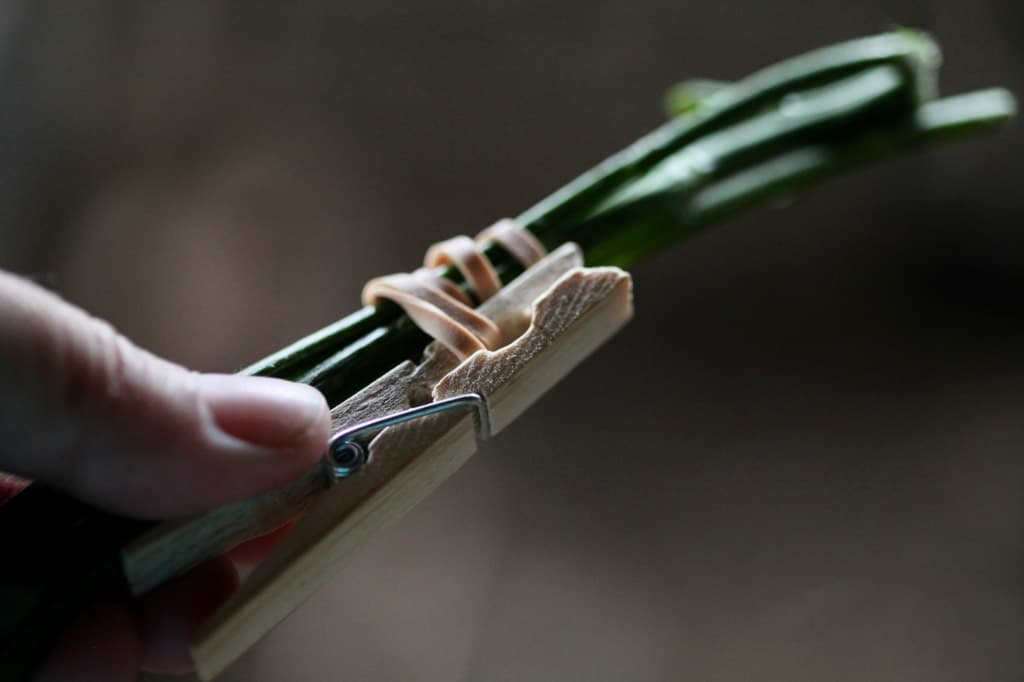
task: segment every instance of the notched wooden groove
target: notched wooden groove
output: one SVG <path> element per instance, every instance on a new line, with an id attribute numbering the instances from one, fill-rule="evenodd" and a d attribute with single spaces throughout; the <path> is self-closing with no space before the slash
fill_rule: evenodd
<path id="1" fill-rule="evenodd" d="M 508 329 L 518 331 L 514 341 L 496 350 L 479 350 L 462 362 L 438 343 L 431 344 L 418 367 L 407 366 L 381 379 L 334 410 L 336 426 L 347 426 L 407 408 L 427 398 L 435 400 L 475 392 L 487 398 L 493 433 L 499 432 L 632 317 L 630 276 L 617 268 L 583 268 L 579 249 L 571 244 L 558 249 L 480 306 L 479 312 Z M 196 633 L 191 651 L 201 677 L 208 680 L 221 672 L 337 572 L 339 564 L 375 532 L 400 517 L 456 471 L 477 450 L 473 419 L 469 413 L 446 413 L 384 429 L 370 444 L 371 465 L 315 497 L 306 514 L 243 585 Z"/>

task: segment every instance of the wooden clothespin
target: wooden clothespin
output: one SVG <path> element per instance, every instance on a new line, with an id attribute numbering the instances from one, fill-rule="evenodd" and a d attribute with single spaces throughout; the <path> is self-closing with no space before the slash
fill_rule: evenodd
<path id="1" fill-rule="evenodd" d="M 478 311 L 496 324 L 509 343 L 494 350 L 479 350 L 462 361 L 436 341 L 428 347 L 420 364 L 405 362 L 332 410 L 336 437 L 324 463 L 287 488 L 225 507 L 195 519 L 163 524 L 128 547 L 121 558 L 131 588 L 141 594 L 185 567 L 302 514 L 302 518 L 227 602 L 204 623 L 193 639 L 192 650 L 201 679 L 213 679 L 339 571 L 340 563 L 374 532 L 405 513 L 459 468 L 475 452 L 477 435 L 496 435 L 632 317 L 631 277 L 619 268 L 583 268 L 580 250 L 570 243 L 547 256 L 479 307 Z M 363 431 L 374 439 L 360 444 Z"/>

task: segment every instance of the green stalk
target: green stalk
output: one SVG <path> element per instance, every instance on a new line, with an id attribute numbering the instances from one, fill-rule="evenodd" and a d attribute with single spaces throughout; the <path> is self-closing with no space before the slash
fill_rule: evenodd
<path id="1" fill-rule="evenodd" d="M 632 206 L 629 211 L 613 217 L 615 224 L 621 228 L 592 251 L 593 258 L 605 263 L 628 268 L 675 242 L 692 236 L 702 229 L 719 223 L 750 209 L 784 200 L 814 185 L 862 166 L 933 144 L 996 129 L 1012 119 L 1016 112 L 1015 100 L 1007 90 L 995 88 L 926 103 L 905 119 L 886 129 L 868 131 L 842 142 L 803 145 L 707 186 L 687 197 L 667 195 L 651 197 L 646 203 Z"/>
<path id="2" fill-rule="evenodd" d="M 711 186 L 693 196 L 685 206 L 679 206 L 678 223 L 694 229 L 719 223 L 755 206 L 774 202 L 838 175 L 849 172 L 859 167 L 923 147 L 998 128 L 1013 118 L 1016 113 L 1016 103 L 1011 93 L 1005 89 L 994 88 L 925 103 L 904 124 L 887 131 L 866 134 L 845 144 L 805 146 Z M 657 244 L 650 246 L 650 252 L 658 251 Z"/>
<path id="3" fill-rule="evenodd" d="M 924 33 L 897 32 L 854 40 L 810 52 L 759 71 L 733 87 L 716 92 L 690 117 L 674 119 L 582 175 L 517 218 L 550 248 L 567 241 L 563 231 L 578 225 L 596 204 L 626 181 L 639 176 L 655 164 L 703 135 L 716 131 L 769 105 L 795 90 L 817 86 L 875 66 L 886 64 L 896 66 L 914 86 L 907 91 L 913 98 L 922 99 L 933 89 L 939 57 L 938 48 Z M 339 349 L 400 317 L 397 306 L 385 303 L 375 308 L 364 308 L 306 337 L 246 368 L 243 372 L 299 380 L 308 379 L 312 368 L 326 360 Z M 499 248 L 487 252 L 497 264 L 506 267 L 509 280 L 519 273 Z M 459 279 L 455 272 L 447 272 L 452 279 Z"/>
<path id="4" fill-rule="evenodd" d="M 1006 91 L 993 91 L 933 102 L 939 51 L 923 33 L 899 32 L 850 42 L 803 55 L 764 70 L 736 84 L 712 89 L 675 119 L 588 172 L 520 216 L 518 220 L 550 248 L 567 241 L 579 242 L 589 263 L 630 266 L 666 246 L 751 206 L 783 197 L 851 167 L 952 136 L 991 128 L 1013 116 L 1013 99 Z M 245 373 L 277 376 L 313 384 L 333 403 L 343 399 L 404 359 L 417 359 L 428 339 L 393 305 L 385 304 L 356 312 L 246 369 Z M 519 273 L 507 254 L 493 246 L 488 252 L 506 282 Z M 458 274 L 450 269 L 443 274 L 458 282 Z"/>
<path id="5" fill-rule="evenodd" d="M 904 111 L 907 83 L 892 66 L 876 67 L 815 90 L 793 93 L 783 105 L 766 111 L 748 120 L 703 137 L 660 162 L 643 175 L 626 183 L 592 209 L 585 229 L 568 233 L 568 238 L 579 242 L 589 254 L 593 244 L 604 242 L 608 234 L 623 233 L 622 227 L 615 227 L 618 216 L 625 211 L 644 210 L 648 204 L 668 198 L 678 201 L 705 186 L 795 146 L 810 141 L 843 140 L 860 129 L 869 128 L 877 120 L 881 126 Z"/>
<path id="6" fill-rule="evenodd" d="M 888 65 L 897 69 L 908 86 L 906 92 L 908 105 L 931 98 L 935 89 L 940 52 L 933 41 L 923 33 L 902 31 L 855 40 L 824 48 L 784 61 L 759 71 L 733 86 L 716 91 L 689 116 L 673 119 L 570 183 L 520 216 L 519 221 L 550 247 L 557 245 L 561 224 L 585 213 L 624 182 L 641 175 L 670 155 L 703 136 L 719 131 L 774 104 L 794 91 L 811 89 L 877 66 Z"/>

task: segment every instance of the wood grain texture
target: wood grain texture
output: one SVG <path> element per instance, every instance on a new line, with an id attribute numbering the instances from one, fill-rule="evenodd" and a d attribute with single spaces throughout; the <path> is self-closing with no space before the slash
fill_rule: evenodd
<path id="1" fill-rule="evenodd" d="M 287 487 L 219 508 L 205 514 L 160 524 L 124 549 L 121 556 L 122 569 L 132 594 L 138 596 L 211 557 L 222 554 L 241 542 L 266 533 L 299 516 L 312 501 L 331 484 L 325 467 L 318 465 Z M 404 409 L 406 405 L 404 396 L 396 396 L 392 387 L 408 381 L 416 365 L 407 361 L 332 410 L 332 432 Z"/>
<path id="2" fill-rule="evenodd" d="M 316 496 L 305 515 L 234 596 L 205 623 L 193 639 L 192 652 L 201 678 L 210 679 L 222 671 L 336 573 L 340 563 L 371 535 L 409 510 L 451 475 L 475 452 L 476 442 L 471 416 L 448 413 L 385 429 L 370 445 L 370 463 L 359 473 Z M 440 344 L 431 344 L 422 363 L 412 373 L 376 381 L 370 388 L 386 403 L 407 405 L 469 392 L 479 392 L 488 399 L 493 425 L 499 431 L 619 328 L 631 317 L 631 286 L 628 274 L 615 268 L 581 269 L 579 251 L 571 246 L 557 250 L 479 308 L 514 341 L 499 350 L 478 352 L 461 364 Z"/>
<path id="3" fill-rule="evenodd" d="M 122 569 L 132 594 L 138 596 L 211 557 L 221 554 L 243 541 L 263 534 L 300 515 L 316 497 L 331 485 L 325 469 L 318 465 L 287 487 L 219 508 L 205 514 L 162 523 L 146 533 L 123 550 L 121 558 Z M 414 378 L 409 377 L 415 365 L 406 361 L 332 410 L 332 431 L 399 411 L 409 406 L 407 392 L 417 404 L 430 400 L 433 384 L 456 364 L 456 359 L 439 344 L 433 344 L 425 353 L 425 357 L 434 359 L 417 367 Z M 511 339 L 521 334 L 529 324 L 530 316 L 522 301 L 532 301 L 568 270 L 582 265 L 582 256 L 573 245 L 565 245 L 549 255 L 542 264 L 530 270 L 530 276 L 517 278 L 477 310 L 495 321 L 504 338 Z M 404 391 L 395 390 L 399 384 L 408 385 Z"/>
<path id="4" fill-rule="evenodd" d="M 497 434 L 619 329 L 632 315 L 631 281 L 619 268 L 574 269 L 556 282 L 535 304 L 535 311 L 530 328 L 515 342 L 495 351 L 477 352 L 437 382 L 433 392 L 435 400 L 476 391 L 486 396 L 490 407 L 492 434 Z"/>

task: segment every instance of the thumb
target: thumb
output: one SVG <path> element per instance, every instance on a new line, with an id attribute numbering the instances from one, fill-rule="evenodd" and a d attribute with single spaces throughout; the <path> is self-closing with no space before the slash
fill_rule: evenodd
<path id="1" fill-rule="evenodd" d="M 104 323 L 42 289 L 19 278 L 0 271 L 0 470 L 49 483 L 89 502 L 120 513 L 144 517 L 165 517 L 198 512 L 284 485 L 310 467 L 325 447 L 330 418 L 324 398 L 314 388 L 277 379 L 196 373 L 141 350 Z"/>

